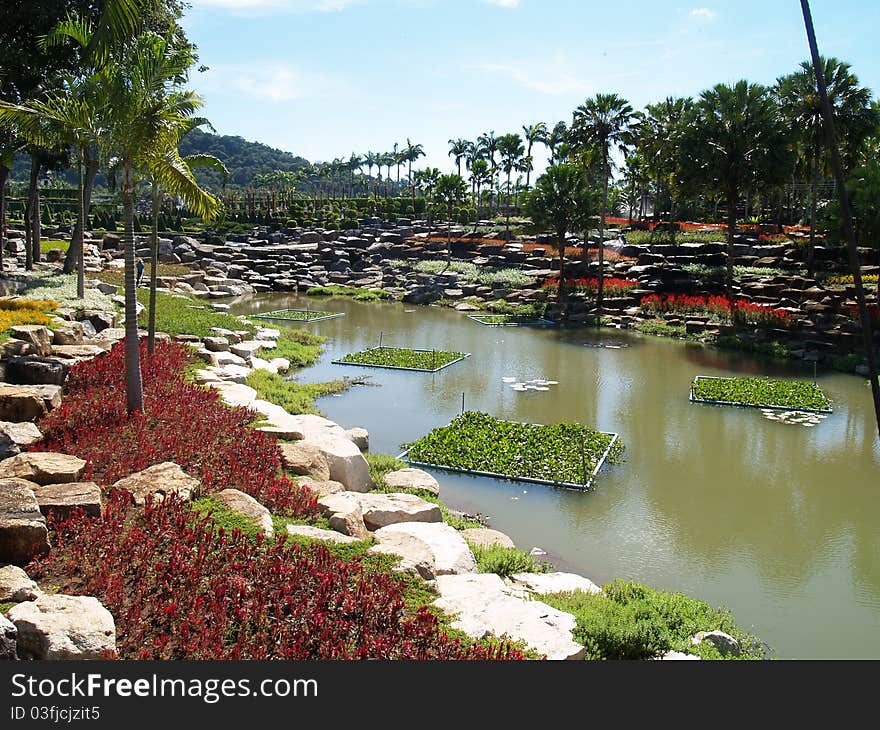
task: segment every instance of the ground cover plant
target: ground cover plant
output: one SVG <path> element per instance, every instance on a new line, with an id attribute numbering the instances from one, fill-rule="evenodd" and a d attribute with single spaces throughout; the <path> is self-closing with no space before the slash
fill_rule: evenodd
<path id="1" fill-rule="evenodd" d="M 92 309 L 102 311 L 114 311 L 115 305 L 109 296 L 93 288 L 86 288 L 84 299 L 77 297 L 76 274 L 54 274 L 50 275 L 43 272 L 27 272 L 16 275 L 15 286 L 16 292 L 32 300 L 54 300 L 60 308 L 83 309 Z"/>
<path id="2" fill-rule="evenodd" d="M 252 370 L 247 377 L 247 385 L 255 389 L 259 399 L 267 401 L 281 407 L 290 414 L 319 414 L 314 402 L 319 398 L 345 391 L 350 386 L 345 380 L 336 380 L 331 382 L 302 384 L 288 379 L 281 375 L 264 370 Z"/>
<path id="3" fill-rule="evenodd" d="M 794 409 L 830 410 L 830 403 L 827 397 L 817 384 L 805 381 L 764 379 L 743 377 L 735 378 L 713 378 L 697 377 L 692 384 L 692 399 L 760 407 L 772 407 Z"/>
<path id="4" fill-rule="evenodd" d="M 636 583 L 618 580 L 605 585 L 599 594 L 579 592 L 540 596 L 541 600 L 556 608 L 573 614 L 577 620 L 573 638 L 587 647 L 586 659 L 633 660 L 651 659 L 671 650 L 698 655 L 704 659 L 726 659 L 712 644 L 704 642 L 695 647 L 689 638 L 700 631 L 722 630 L 738 641 L 743 659 L 759 659 L 764 657 L 765 649 L 759 640 L 735 625 L 729 612 L 723 609 L 714 609 L 707 603 L 676 593 L 664 593 Z"/>
<path id="5" fill-rule="evenodd" d="M 52 300 L 41 300 L 18 298 L 1 298 L 0 303 L 0 334 L 4 333 L 11 327 L 19 325 L 48 325 L 51 321 L 48 313 L 57 308 L 59 304 Z"/>
<path id="6" fill-rule="evenodd" d="M 181 277 L 193 274 L 193 270 L 187 266 L 182 264 L 173 264 L 159 263 L 157 269 L 157 277 Z M 118 269 L 106 269 L 97 275 L 100 280 L 120 287 L 124 287 L 124 269 L 120 268 Z M 149 283 L 151 272 L 151 263 L 146 259 L 142 284 Z"/>
<path id="7" fill-rule="evenodd" d="M 509 548 L 498 545 L 486 546 L 469 543 L 477 565 L 478 573 L 494 573 L 503 578 L 519 573 L 540 573 L 547 572 L 547 563 L 541 563 L 527 552 L 513 548 Z"/>
<path id="8" fill-rule="evenodd" d="M 605 298 L 623 297 L 628 296 L 631 291 L 639 287 L 639 281 L 614 277 L 604 278 L 604 294 Z M 582 293 L 592 297 L 598 294 L 599 280 L 595 276 L 588 278 L 566 279 L 565 286 L 568 293 Z M 559 277 L 545 279 L 541 287 L 550 294 L 555 294 L 559 285 Z"/>
<path id="9" fill-rule="evenodd" d="M 323 546 L 297 544 L 281 535 L 271 540 L 233 530 L 217 529 L 211 518 L 174 498 L 137 512 L 121 492 L 110 498 L 102 519 L 87 518 L 80 513 L 61 524 L 53 524 L 52 549 L 47 558 L 30 566 L 30 574 L 71 594 L 96 595 L 115 617 L 119 658 L 128 659 L 242 660 L 246 659 L 520 659 L 523 654 L 507 645 L 465 644 L 443 632 L 436 616 L 426 608 L 408 611 L 405 580 L 365 560 L 339 558 Z"/>
<path id="10" fill-rule="evenodd" d="M 555 323 L 531 315 L 501 314 L 482 314 L 480 315 L 469 315 L 469 318 L 480 323 L 485 325 L 502 326 L 543 325 L 550 325 Z"/>
<path id="11" fill-rule="evenodd" d="M 406 457 L 408 461 L 468 471 L 476 471 L 499 474 L 512 479 L 533 479 L 586 486 L 602 456 L 608 451 L 608 462 L 617 463 L 624 452 L 622 444 L 610 434 L 599 432 L 581 425 L 564 423 L 549 425 L 517 423 L 499 420 L 483 413 L 465 412 L 447 426 L 438 428 L 411 444 Z"/>
<path id="12" fill-rule="evenodd" d="M 306 292 L 307 296 L 315 297 L 342 298 L 350 298 L 356 301 L 366 301 L 364 302 L 389 300 L 394 296 L 389 292 L 380 288 L 368 288 L 364 289 L 353 287 L 338 285 L 332 285 L 328 286 L 321 286 L 309 288 Z"/>
<path id="13" fill-rule="evenodd" d="M 485 286 L 495 287 L 518 288 L 533 283 L 535 278 L 517 269 L 511 268 L 495 268 L 479 267 L 471 262 L 438 260 L 421 260 L 413 266 L 413 270 L 420 273 L 436 274 L 447 273 L 456 273 L 460 282 L 467 283 L 475 283 Z"/>
<path id="14" fill-rule="evenodd" d="M 255 332 L 255 326 L 232 315 L 214 310 L 208 305 L 185 295 L 156 292 L 156 329 L 172 336 L 183 334 L 194 335 L 201 338 L 212 336 L 211 328 L 222 328 L 234 331 L 242 331 Z M 141 288 L 137 291 L 138 301 L 146 307 L 139 317 L 142 326 L 146 326 L 147 318 L 147 307 L 149 303 L 149 290 Z"/>
<path id="15" fill-rule="evenodd" d="M 750 324 L 777 327 L 789 327 L 792 322 L 792 314 L 786 310 L 753 303 L 743 299 L 731 300 L 724 296 L 696 296 L 680 294 L 671 295 L 651 295 L 642 299 L 640 306 L 642 311 L 653 316 L 668 314 L 683 316 L 704 316 L 720 323 L 744 322 Z"/>
<path id="16" fill-rule="evenodd" d="M 438 350 L 417 350 L 405 348 L 381 347 L 376 347 L 361 352 L 349 354 L 335 363 L 340 364 L 418 370 L 432 372 L 443 368 L 463 358 L 468 357 L 466 353 Z"/>
<path id="17" fill-rule="evenodd" d="M 279 320 L 298 322 L 306 322 L 334 317 L 342 316 L 341 313 L 336 313 L 325 311 L 299 310 L 285 309 L 250 315 L 252 317 L 260 319 Z"/>
<path id="18" fill-rule="evenodd" d="M 260 358 L 269 359 L 282 358 L 290 361 L 291 367 L 298 368 L 306 367 L 316 363 L 321 355 L 326 338 L 304 330 L 294 329 L 285 329 L 280 331 L 280 337 L 276 340 L 276 348 L 264 348 L 259 351 Z"/>
<path id="19" fill-rule="evenodd" d="M 110 353 L 72 367 L 63 404 L 41 420 L 39 426 L 45 437 L 33 450 L 70 453 L 88 461 L 83 478 L 107 487 L 122 478 L 160 462 L 171 461 L 202 481 L 202 491 L 207 494 L 231 487 L 250 494 L 276 513 L 304 517 L 316 513 L 316 503 L 309 491 L 300 488 L 281 472 L 281 453 L 275 438 L 250 427 L 255 413 L 242 408 L 229 408 L 221 402 L 216 392 L 187 383 L 184 375 L 191 356 L 185 346 L 157 341 L 155 354 L 148 357 L 144 341 L 141 350 L 144 391 L 144 412 L 127 415 L 124 385 L 124 343 L 117 344 Z"/>
<path id="20" fill-rule="evenodd" d="M 61 251 L 66 253 L 70 245 L 70 241 L 54 239 L 42 239 L 40 242 L 41 253 L 46 254 L 51 250 L 56 249 L 60 249 Z"/>

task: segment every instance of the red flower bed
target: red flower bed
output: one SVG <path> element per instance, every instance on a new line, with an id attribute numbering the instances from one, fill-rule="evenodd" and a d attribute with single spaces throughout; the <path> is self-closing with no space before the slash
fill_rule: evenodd
<path id="1" fill-rule="evenodd" d="M 640 286 L 638 281 L 607 276 L 604 280 L 604 294 L 609 297 L 625 296 L 632 290 Z M 577 291 L 586 293 L 591 296 L 596 296 L 598 292 L 599 279 L 595 277 L 590 278 L 566 279 L 565 284 L 568 291 Z M 559 285 L 559 277 L 545 279 L 541 288 L 550 289 L 556 289 Z"/>
<path id="2" fill-rule="evenodd" d="M 787 327 L 791 325 L 792 318 L 790 313 L 785 310 L 753 303 L 741 298 L 732 303 L 726 296 L 652 295 L 642 299 L 641 304 L 642 310 L 656 315 L 671 314 L 686 316 L 692 315 L 713 317 L 722 322 L 740 321 L 751 324 L 780 327 Z"/>
<path id="3" fill-rule="evenodd" d="M 306 548 L 278 540 L 273 543 L 255 542 L 237 531 L 230 535 L 214 528 L 208 518 L 198 517 L 176 498 L 136 513 L 122 492 L 109 501 L 102 520 L 77 515 L 53 529 L 53 550 L 45 560 L 31 566 L 32 576 L 47 577 L 64 591 L 97 596 L 116 619 L 118 656 L 125 659 L 237 660 L 242 659 L 521 659 L 523 655 L 507 646 L 466 648 L 440 631 L 436 618 L 423 607 L 414 615 L 406 615 L 402 579 L 356 560 L 341 561 L 323 547 Z"/>
<path id="4" fill-rule="evenodd" d="M 172 461 L 201 480 L 206 494 L 231 487 L 250 494 L 274 512 L 300 517 L 315 513 L 317 505 L 309 490 L 301 489 L 281 473 L 281 455 L 275 437 L 249 427 L 255 414 L 243 408 L 225 407 L 216 392 L 185 383 L 184 372 L 191 356 L 184 345 L 158 342 L 154 356 L 147 355 L 144 342 L 141 353 L 144 400 L 144 412 L 128 417 L 125 399 L 123 342 L 116 345 L 110 353 L 73 367 L 63 404 L 42 419 L 39 425 L 46 439 L 33 449 L 73 454 L 88 461 L 84 477 L 105 486 L 157 463 Z"/>

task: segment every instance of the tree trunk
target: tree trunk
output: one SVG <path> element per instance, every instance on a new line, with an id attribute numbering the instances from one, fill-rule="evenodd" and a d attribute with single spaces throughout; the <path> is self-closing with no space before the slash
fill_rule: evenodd
<path id="1" fill-rule="evenodd" d="M 10 170 L 7 166 L 0 165 L 0 272 L 4 272 L 4 260 L 6 228 L 6 184 Z"/>
<path id="2" fill-rule="evenodd" d="M 85 177 L 83 194 L 84 214 L 83 219 L 84 223 L 83 234 L 84 236 L 84 228 L 88 226 L 88 216 L 90 211 L 92 194 L 94 187 L 94 183 L 99 167 L 97 156 L 92 154 L 91 149 L 87 147 L 85 151 Z M 81 255 L 76 243 L 79 232 L 79 220 L 72 234 L 72 241 L 65 258 L 63 273 L 71 273 L 80 263 Z"/>
<path id="3" fill-rule="evenodd" d="M 561 228 L 557 230 L 558 244 L 558 250 L 560 259 L 559 266 L 559 283 L 557 291 L 557 303 L 561 312 L 564 300 L 565 278 L 565 259 L 566 237 L 566 228 Z"/>
<path id="4" fill-rule="evenodd" d="M 151 244 L 151 264 L 149 298 L 148 327 L 148 352 L 151 356 L 155 351 L 156 313 L 158 254 L 158 226 L 159 204 L 159 189 L 155 180 L 152 185 L 152 207 L 151 211 L 152 217 Z"/>
<path id="5" fill-rule="evenodd" d="M 122 187 L 124 226 L 123 243 L 124 247 L 125 335 L 125 357 L 127 410 L 129 414 L 143 411 L 143 394 L 140 361 L 140 353 L 138 331 L 135 265 L 134 218 L 134 194 L 133 171 L 130 162 L 124 162 L 122 172 L 123 180 Z"/>
<path id="6" fill-rule="evenodd" d="M 505 240 L 509 241 L 510 235 L 510 209 L 511 205 L 510 182 L 511 173 L 508 171 L 507 178 L 507 195 L 506 218 L 506 238 Z"/>
<path id="7" fill-rule="evenodd" d="M 819 169 L 819 155 L 817 150 L 813 150 L 811 181 L 810 223 L 810 230 L 808 247 L 807 266 L 807 271 L 808 277 L 813 278 L 815 271 L 815 228 L 817 204 L 818 179 Z"/>
<path id="8" fill-rule="evenodd" d="M 35 199 L 40 165 L 36 157 L 32 155 L 31 160 L 31 167 L 28 192 L 28 198 L 25 213 L 25 220 L 24 220 L 26 236 L 25 266 L 27 270 L 32 270 L 34 264 L 33 249 L 33 238 L 34 224 L 33 226 Z"/>
<path id="9" fill-rule="evenodd" d="M 31 243 L 32 237 L 31 214 L 31 205 L 29 200 L 26 200 L 24 204 L 24 218 L 25 240 L 25 266 L 26 270 L 32 270 L 33 268 L 32 248 Z"/>
<path id="10" fill-rule="evenodd" d="M 74 232 L 70 248 L 76 249 L 77 267 L 77 296 L 80 300 L 85 298 L 84 275 L 84 257 L 83 245 L 85 222 L 84 181 L 83 176 L 84 152 L 81 147 L 78 152 L 77 168 L 78 174 L 78 220 Z"/>
<path id="11" fill-rule="evenodd" d="M 32 157 L 32 164 L 30 184 L 31 208 L 31 218 L 32 232 L 31 236 L 32 256 L 32 263 L 36 263 L 41 261 L 41 199 L 39 187 L 39 173 L 41 168 L 41 164 L 37 158 Z"/>
<path id="12" fill-rule="evenodd" d="M 736 232 L 736 219 L 737 195 L 735 190 L 729 190 L 727 197 L 727 222 L 728 246 L 726 268 L 726 294 L 729 300 L 733 303 L 733 280 L 734 258 L 734 240 Z"/>
<path id="13" fill-rule="evenodd" d="M 526 181 L 525 186 L 528 191 L 530 184 L 530 176 L 532 164 L 530 163 L 526 169 Z M 528 146 L 527 153 L 527 157 L 531 159 L 533 143 L 530 141 Z"/>
<path id="14" fill-rule="evenodd" d="M 604 295 L 604 231 L 607 205 L 608 183 L 608 179 L 610 176 L 607 160 L 603 168 L 605 173 L 603 188 L 602 213 L 600 221 L 599 240 L 599 273 L 597 299 L 597 327 L 601 326 L 602 310 Z"/>

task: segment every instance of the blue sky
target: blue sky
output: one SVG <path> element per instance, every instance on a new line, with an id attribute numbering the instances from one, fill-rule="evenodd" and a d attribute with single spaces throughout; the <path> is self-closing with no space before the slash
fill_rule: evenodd
<path id="1" fill-rule="evenodd" d="M 209 72 L 192 74 L 191 86 L 206 99 L 205 113 L 220 133 L 237 135 L 290 151 L 314 161 L 349 156 L 351 152 L 386 151 L 409 138 L 424 145 L 428 156 L 419 163 L 451 171 L 447 140 L 454 137 L 474 138 L 484 131 L 520 132 L 523 123 L 569 121 L 574 108 L 596 92 L 617 92 L 638 108 L 672 94 L 696 96 L 706 87 L 743 78 L 769 85 L 809 56 L 798 0 L 697 0 L 693 3 L 626 0 L 602 3 L 570 0 L 189 0 L 193 6 L 182 21 Z M 880 13 L 878 0 L 812 0 L 820 51 L 849 61 L 863 84 L 880 94 L 880 53 L 875 39 Z M 544 167 L 545 151 L 536 149 L 536 167 Z"/>

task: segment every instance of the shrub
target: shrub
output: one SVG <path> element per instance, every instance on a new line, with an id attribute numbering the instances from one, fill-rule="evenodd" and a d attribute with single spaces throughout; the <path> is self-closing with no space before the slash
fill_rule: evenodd
<path id="1" fill-rule="evenodd" d="M 631 291 L 639 286 L 639 281 L 613 277 L 604 278 L 604 295 L 611 298 L 627 296 Z M 592 276 L 591 278 L 567 279 L 565 283 L 567 291 L 581 292 L 593 297 L 597 296 L 599 284 L 598 278 Z M 541 288 L 554 292 L 559 288 L 559 277 L 546 279 Z"/>
<path id="2" fill-rule="evenodd" d="M 388 473 L 409 467 L 406 463 L 394 457 L 383 454 L 365 453 L 364 455 L 369 465 L 371 477 L 374 484 L 381 486 L 384 484 L 384 478 Z"/>
<path id="3" fill-rule="evenodd" d="M 494 573 L 504 578 L 517 573 L 532 573 L 545 572 L 546 566 L 536 562 L 530 554 L 514 548 L 508 548 L 497 545 L 488 547 L 470 544 L 471 549 L 477 564 L 478 572 L 483 573 Z"/>
<path id="4" fill-rule="evenodd" d="M 247 385 L 255 389 L 259 398 L 279 406 L 289 413 L 294 414 L 318 414 L 315 404 L 315 399 L 342 392 L 347 389 L 348 385 L 345 381 L 338 380 L 325 383 L 301 384 L 287 379 L 282 375 L 263 370 L 252 370 L 247 377 Z"/>

